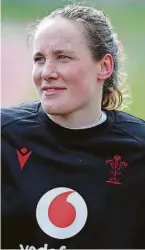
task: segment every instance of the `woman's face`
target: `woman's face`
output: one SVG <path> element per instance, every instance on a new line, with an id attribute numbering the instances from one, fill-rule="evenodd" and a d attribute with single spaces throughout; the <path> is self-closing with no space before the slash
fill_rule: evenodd
<path id="1" fill-rule="evenodd" d="M 36 32 L 34 39 L 33 50 L 33 57 L 34 59 L 32 77 L 34 82 L 43 107 L 46 112 L 53 115 L 69 114 L 79 109 L 84 109 L 89 106 L 94 106 L 96 109 L 97 101 L 101 102 L 101 94 L 102 86 L 97 83 L 97 78 L 100 68 L 100 64 L 93 61 L 84 33 L 84 29 L 82 25 L 59 17 L 53 19 L 49 19 L 40 26 Z"/>

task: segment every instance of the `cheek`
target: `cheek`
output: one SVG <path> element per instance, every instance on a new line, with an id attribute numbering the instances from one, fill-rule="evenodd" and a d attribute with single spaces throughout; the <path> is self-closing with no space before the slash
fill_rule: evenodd
<path id="1" fill-rule="evenodd" d="M 84 81 L 86 77 L 87 67 L 85 67 L 81 65 L 81 66 L 80 68 L 80 64 L 83 64 L 80 62 L 74 65 L 71 64 L 71 66 L 70 64 L 68 69 L 67 67 L 64 73 L 64 74 L 66 81 L 74 86 L 74 85 L 83 84 Z"/>
<path id="2" fill-rule="evenodd" d="M 33 66 L 32 73 L 32 78 L 35 84 L 38 85 L 40 82 L 41 77 L 41 73 L 39 69 L 38 71 L 38 68 L 35 66 Z"/>
<path id="3" fill-rule="evenodd" d="M 74 95 L 76 98 L 76 99 L 81 101 L 90 99 L 94 94 L 96 92 L 96 88 L 97 84 L 95 80 L 95 71 L 93 67 L 88 64 L 81 64 L 84 66 L 78 66 L 76 70 L 73 75 L 73 80 L 74 80 L 73 84 L 72 89 L 71 89 L 74 94 Z"/>
<path id="4" fill-rule="evenodd" d="M 90 67 L 87 67 L 87 65 L 84 65 L 80 67 L 78 66 L 76 70 L 73 74 L 74 85 L 76 89 L 76 90 L 81 91 L 85 93 L 85 92 L 89 91 L 90 88 L 90 84 L 88 83 L 92 82 L 91 78 L 92 76 L 90 72 L 92 70 L 88 68 Z"/>

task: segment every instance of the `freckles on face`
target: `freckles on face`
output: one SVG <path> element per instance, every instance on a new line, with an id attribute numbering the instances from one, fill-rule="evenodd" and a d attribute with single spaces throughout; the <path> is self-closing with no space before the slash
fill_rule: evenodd
<path id="1" fill-rule="evenodd" d="M 70 59 L 67 61 L 60 60 L 58 64 L 58 60 L 54 60 L 56 64 L 57 62 L 57 66 L 56 70 L 58 71 L 60 77 L 64 78 L 65 80 L 69 77 L 68 82 L 72 81 L 76 78 L 75 82 L 80 81 L 82 82 L 86 72 L 89 70 L 90 55 L 90 51 L 87 47 L 87 42 L 85 41 L 83 32 L 80 32 L 80 26 L 79 28 L 73 23 L 66 20 L 60 19 L 59 22 L 56 20 L 49 20 L 47 24 L 38 29 L 35 36 L 33 50 L 33 54 L 38 52 L 42 53 L 44 58 L 52 59 L 53 55 L 53 51 L 59 50 L 69 51 L 62 53 Z M 40 84 L 41 74 L 44 69 L 44 64 L 37 63 L 33 65 L 33 79 L 36 85 Z"/>
<path id="2" fill-rule="evenodd" d="M 96 71 L 96 66 L 89 58 L 85 58 L 85 57 L 86 56 L 82 57 L 80 61 L 70 69 L 69 74 L 69 75 L 71 79 L 71 89 L 70 89 L 76 96 L 76 98 L 81 99 L 82 99 L 83 96 L 88 96 L 89 94 L 93 94 L 93 93 L 96 89 L 97 84 L 96 81 L 96 75 L 97 69 Z"/>
<path id="3" fill-rule="evenodd" d="M 41 67 L 37 67 L 34 63 L 32 71 L 32 78 L 36 86 L 36 87 L 40 85 L 41 83 L 41 75 L 42 71 Z"/>
<path id="4" fill-rule="evenodd" d="M 49 22 L 40 28 L 36 33 L 34 41 L 33 53 L 36 54 L 39 52 L 40 56 L 40 60 L 38 62 L 34 62 L 32 76 L 41 100 L 45 105 L 47 107 L 47 111 L 53 110 L 53 112 L 68 112 L 73 110 L 80 106 L 84 103 L 89 99 L 90 100 L 93 93 L 94 93 L 96 86 L 95 80 L 96 74 L 96 66 L 92 59 L 90 50 L 88 48 L 86 39 L 84 35 L 84 30 L 74 23 L 63 19 L 58 20 L 54 20 L 49 23 Z M 45 95 L 41 92 L 41 88 L 43 81 L 48 85 L 60 87 L 65 87 L 66 91 L 61 92 L 56 95 Z M 60 53 L 56 53 L 56 51 L 63 51 Z M 47 62 L 54 62 L 51 64 Z"/>

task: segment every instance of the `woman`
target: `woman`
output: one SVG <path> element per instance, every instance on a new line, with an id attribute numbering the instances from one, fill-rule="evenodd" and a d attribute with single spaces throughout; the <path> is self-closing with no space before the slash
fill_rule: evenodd
<path id="1" fill-rule="evenodd" d="M 126 248 L 145 248 L 145 125 L 145 121 L 118 110 L 119 106 L 123 104 L 123 98 L 122 81 L 120 69 L 120 45 L 109 21 L 104 12 L 80 5 L 69 5 L 61 9 L 57 9 L 43 19 L 37 26 L 34 34 L 33 51 L 33 69 L 32 76 L 41 102 L 27 103 L 7 109 L 2 109 L 2 248 L 17 248 L 36 249 L 65 248 L 69 249 Z"/>

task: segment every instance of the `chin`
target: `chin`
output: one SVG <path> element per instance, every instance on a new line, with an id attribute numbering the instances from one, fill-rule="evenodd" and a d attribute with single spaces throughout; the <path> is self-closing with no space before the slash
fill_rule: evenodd
<path id="1" fill-rule="evenodd" d="M 71 111 L 71 110 L 68 109 L 67 105 L 64 105 L 64 103 L 62 108 L 60 104 L 56 105 L 56 103 L 52 105 L 52 104 L 44 102 L 41 102 L 43 109 L 45 112 L 51 115 L 64 115 L 72 112 Z"/>

